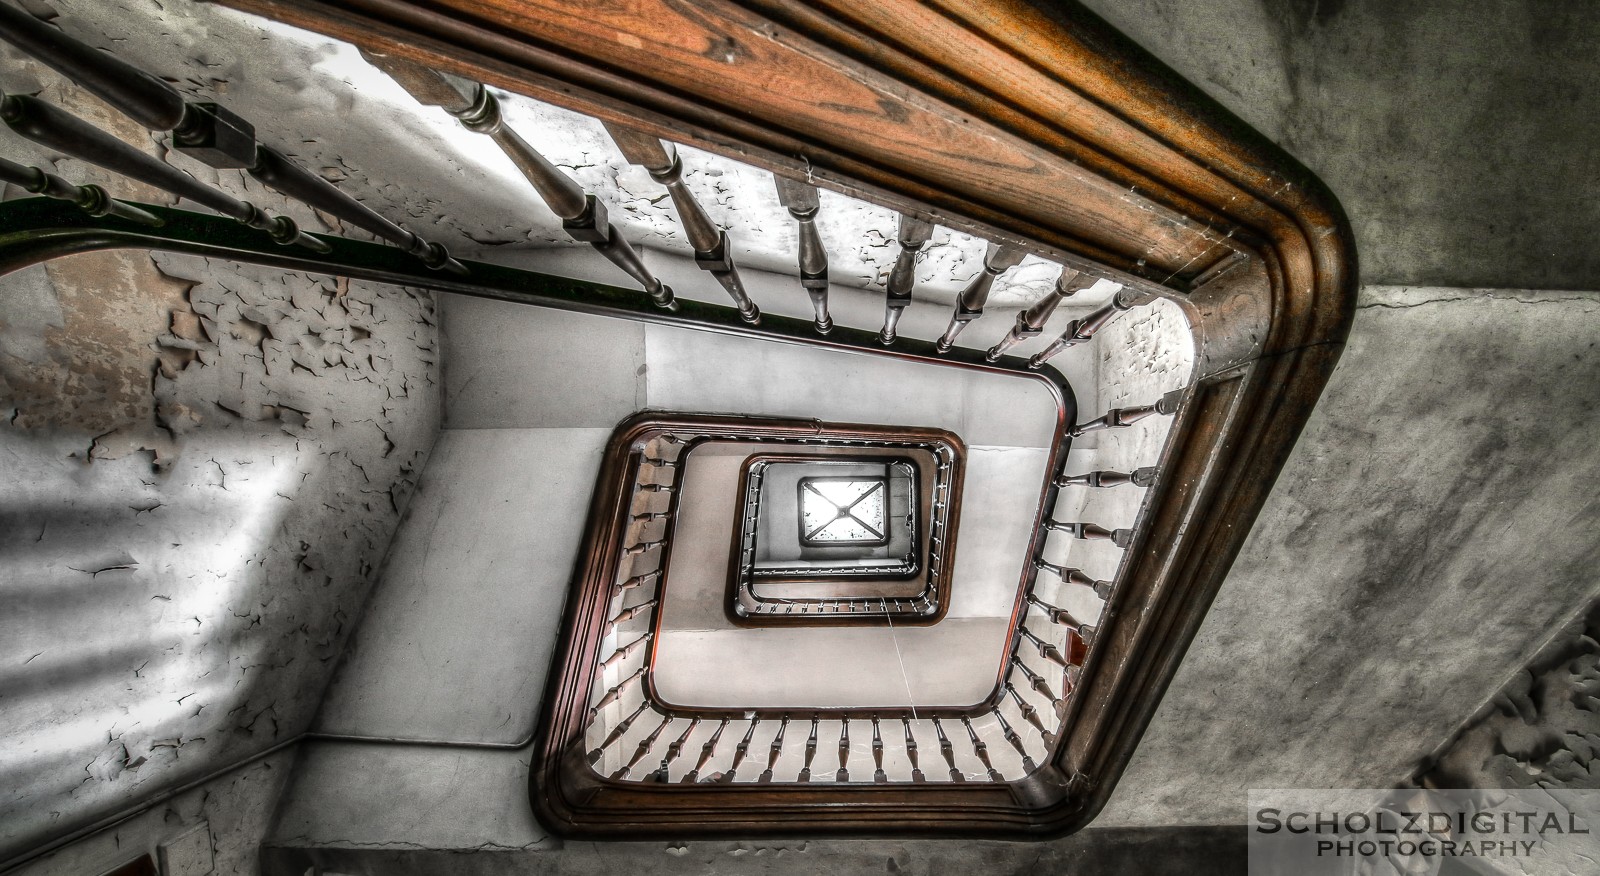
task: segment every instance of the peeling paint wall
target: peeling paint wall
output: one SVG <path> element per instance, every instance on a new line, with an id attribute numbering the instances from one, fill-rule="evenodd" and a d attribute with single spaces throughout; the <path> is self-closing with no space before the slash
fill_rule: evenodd
<path id="1" fill-rule="evenodd" d="M 0 278 L 0 543 L 0 862 L 291 738 L 307 727 L 437 433 L 441 411 L 436 302 L 430 293 L 142 251 L 76 255 Z M 0 87 L 37 91 L 155 156 L 164 152 L 147 134 L 45 69 L 8 56 L 0 67 Z M 170 198 L 28 146 L 6 132 L 3 154 L 142 200 L 171 204 Z M 331 226 L 239 177 L 185 166 L 217 185 L 320 230 Z M 237 815 L 221 797 L 205 804 L 214 823 Z"/>
<path id="2" fill-rule="evenodd" d="M 1423 786 L 1439 788 L 1527 788 L 1600 790 L 1600 603 L 1598 599 L 1560 628 L 1535 657 L 1467 721 L 1459 733 L 1420 769 L 1416 781 Z"/>
<path id="3" fill-rule="evenodd" d="M 7 347 L 0 366 L 8 422 L 0 431 L 10 486 L 0 500 L 0 597 L 9 609 L 0 616 L 0 853 L 6 855 L 244 757 L 305 730 L 430 448 L 439 422 L 437 343 L 432 295 L 189 258 L 137 254 L 72 257 L 26 278 L 0 278 L 7 334 L 40 335 L 43 343 Z M 30 314 L 60 315 L 59 326 L 27 324 Z"/>

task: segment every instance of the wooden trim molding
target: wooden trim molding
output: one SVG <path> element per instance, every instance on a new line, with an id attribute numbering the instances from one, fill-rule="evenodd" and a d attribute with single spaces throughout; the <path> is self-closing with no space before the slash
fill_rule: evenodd
<path id="1" fill-rule="evenodd" d="M 1354 312 L 1356 256 L 1348 223 L 1333 195 L 1304 167 L 1074 2 L 1035 0 L 786 3 L 775 0 L 636 0 L 600 5 L 564 0 L 226 0 L 238 7 L 741 160 L 1059 261 L 1174 300 L 1185 310 L 1196 341 L 1196 368 L 1108 606 L 1049 762 L 1019 782 L 958 785 L 860 785 L 820 792 L 803 786 L 570 786 L 555 800 L 536 787 L 554 771 L 583 775 L 580 751 L 565 749 L 569 764 L 535 763 L 534 803 L 547 825 L 571 836 L 607 838 L 847 834 L 1042 838 L 1077 830 L 1090 822 L 1107 801 L 1340 355 Z"/>

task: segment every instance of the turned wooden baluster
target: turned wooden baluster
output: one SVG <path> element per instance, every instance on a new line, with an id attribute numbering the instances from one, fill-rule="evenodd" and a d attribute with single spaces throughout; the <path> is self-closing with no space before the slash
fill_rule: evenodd
<path id="1" fill-rule="evenodd" d="M 640 457 L 643 465 L 659 468 L 674 468 L 677 464 L 676 460 L 669 460 L 664 458 L 647 456 Z"/>
<path id="2" fill-rule="evenodd" d="M 1093 471 L 1076 475 L 1060 475 L 1055 480 L 1055 486 L 1062 488 L 1073 486 L 1081 486 L 1095 488 L 1107 488 L 1127 484 L 1143 487 L 1148 487 L 1153 484 L 1157 473 L 1157 467 L 1143 467 L 1129 472 L 1123 472 L 1104 470 Z"/>
<path id="3" fill-rule="evenodd" d="M 1070 664 L 1066 656 L 1062 654 L 1054 644 L 1044 641 L 1025 626 L 1019 625 L 1018 630 L 1020 635 L 1028 640 L 1037 650 L 1041 657 L 1066 669 Z"/>
<path id="4" fill-rule="evenodd" d="M 617 590 L 618 595 L 624 594 L 633 589 L 655 582 L 662 574 L 660 569 L 627 578 L 618 585 Z"/>
<path id="5" fill-rule="evenodd" d="M 1003 776 L 994 768 L 989 757 L 987 745 L 977 734 L 968 717 L 963 716 L 959 719 L 965 727 L 977 758 L 984 767 L 990 780 L 996 782 L 1005 782 Z"/>
<path id="6" fill-rule="evenodd" d="M 957 767 L 955 763 L 953 746 L 942 727 L 939 719 L 936 715 L 932 720 L 934 724 L 941 754 L 948 765 L 950 780 L 960 783 L 965 781 L 965 777 Z"/>
<path id="7" fill-rule="evenodd" d="M 647 541 L 625 548 L 623 552 L 624 556 L 635 556 L 640 555 L 654 549 L 663 547 L 667 541 L 666 537 L 665 536 L 654 541 Z"/>
<path id="8" fill-rule="evenodd" d="M 897 325 L 905 309 L 911 302 L 915 284 L 915 256 L 931 238 L 934 228 L 932 223 L 901 214 L 898 229 L 898 240 L 900 251 L 888 277 L 886 287 L 886 307 L 885 322 L 879 336 L 879 341 L 885 345 L 893 344 L 897 336 Z"/>
<path id="9" fill-rule="evenodd" d="M 644 675 L 646 668 L 642 666 L 633 673 L 608 691 L 595 706 L 590 709 L 589 718 L 591 722 L 599 712 L 608 706 L 620 700 L 632 686 L 638 682 Z"/>
<path id="10" fill-rule="evenodd" d="M 635 720 L 648 709 L 651 704 L 647 701 L 642 701 L 633 713 L 624 718 L 607 736 L 601 744 L 590 752 L 588 756 L 588 762 L 592 765 L 596 764 L 602 757 L 605 750 L 622 737 L 632 725 Z"/>
<path id="11" fill-rule="evenodd" d="M 790 721 L 790 716 L 786 713 L 782 718 L 779 728 L 770 746 L 765 770 L 757 780 L 761 783 L 768 783 L 772 781 L 775 765 L 781 756 L 787 727 Z"/>
<path id="12" fill-rule="evenodd" d="M 887 777 L 883 768 L 884 744 L 881 735 L 878 715 L 871 718 L 873 734 L 872 750 L 875 765 L 874 778 L 874 783 L 883 783 L 887 781 Z"/>
<path id="13" fill-rule="evenodd" d="M 715 755 L 718 744 L 723 733 L 730 722 L 729 718 L 723 718 L 713 733 L 703 745 L 700 755 L 696 763 L 689 773 L 684 776 L 680 783 L 687 784 L 695 784 L 699 779 L 700 773 L 707 765 Z"/>
<path id="14" fill-rule="evenodd" d="M 671 289 L 651 273 L 636 250 L 609 220 L 605 205 L 537 151 L 503 121 L 498 99 L 481 83 L 470 83 L 470 94 L 457 86 L 456 82 L 431 68 L 392 56 L 363 52 L 364 56 L 424 105 L 438 106 L 457 119 L 464 128 L 491 138 L 517 167 L 549 208 L 562 220 L 563 228 L 571 238 L 588 244 L 641 285 L 656 305 L 672 311 L 678 308 Z"/>
<path id="15" fill-rule="evenodd" d="M 1006 336 L 986 353 L 986 361 L 995 362 L 1009 349 L 1022 341 L 1038 336 L 1047 322 L 1061 302 L 1094 284 L 1095 279 L 1068 268 L 1064 268 L 1051 291 L 1028 308 L 1018 313 L 1014 326 Z"/>
<path id="16" fill-rule="evenodd" d="M 751 324 L 759 323 L 760 311 L 747 294 L 732 257 L 731 248 L 726 232 L 718 228 L 695 197 L 684 185 L 682 161 L 675 146 L 647 133 L 608 121 L 602 123 L 627 161 L 644 168 L 653 180 L 666 188 L 677 212 L 687 240 L 694 251 L 697 266 L 711 274 L 735 302 L 742 320 Z"/>
<path id="17" fill-rule="evenodd" d="M 746 758 L 755 731 L 760 722 L 760 718 L 753 718 L 744 736 L 736 746 L 734 754 L 729 770 L 718 779 L 722 783 L 730 783 L 734 781 L 739 768 Z"/>
<path id="18" fill-rule="evenodd" d="M 814 325 L 819 334 L 827 334 L 834 325 L 828 309 L 828 257 L 815 224 L 815 219 L 820 207 L 820 198 L 816 186 L 779 176 L 774 176 L 780 202 L 796 221 L 798 232 L 800 283 L 811 299 L 815 314 Z"/>
<path id="19" fill-rule="evenodd" d="M 841 783 L 848 782 L 849 778 L 848 769 L 848 762 L 850 753 L 849 732 L 849 717 L 844 717 L 841 721 L 841 733 L 838 746 L 839 768 L 836 773 L 835 781 Z"/>
<path id="20" fill-rule="evenodd" d="M 1171 415 L 1177 412 L 1185 390 L 1179 389 L 1166 393 L 1154 404 L 1122 408 L 1113 408 L 1099 418 L 1074 426 L 1068 433 L 1075 438 L 1091 432 L 1107 429 L 1126 427 L 1154 415 Z"/>
<path id="21" fill-rule="evenodd" d="M 273 241 L 282 245 L 298 245 L 319 252 L 330 252 L 328 245 L 301 232 L 292 220 L 282 216 L 270 216 L 254 205 L 240 200 L 200 182 L 181 170 L 142 152 L 65 111 L 30 96 L 6 94 L 0 101 L 0 116 L 10 128 L 25 137 L 48 148 L 105 168 L 196 202 L 234 219 L 244 225 L 267 233 Z"/>
<path id="22" fill-rule="evenodd" d="M 612 779 L 623 779 L 631 773 L 632 768 L 652 750 L 661 733 L 676 719 L 672 716 L 665 716 L 660 724 L 636 746 L 635 752 L 629 761 L 620 769 L 612 775 Z"/>
<path id="23" fill-rule="evenodd" d="M 913 734 L 909 716 L 903 714 L 901 718 L 902 722 L 906 753 L 912 768 L 911 777 L 913 783 L 922 783 L 926 781 L 926 777 L 920 769 L 919 762 L 918 744 Z"/>
<path id="24" fill-rule="evenodd" d="M 1026 751 L 1023 741 L 1005 718 L 1002 712 L 997 707 L 994 713 L 1002 729 L 1004 737 L 1009 744 L 1018 752 L 1021 757 L 1025 771 L 1030 773 L 1036 769 L 1036 765 Z"/>
<path id="25" fill-rule="evenodd" d="M 1133 308 L 1154 301 L 1154 295 L 1125 288 L 1119 290 L 1108 302 L 1082 318 L 1070 322 L 1061 336 L 1029 360 L 1028 367 L 1036 368 L 1066 349 L 1090 340 L 1119 314 Z"/>
<path id="26" fill-rule="evenodd" d="M 701 720 L 699 717 L 694 717 L 683 731 L 668 747 L 666 755 L 653 775 L 653 780 L 658 782 L 665 783 L 669 781 L 671 764 L 681 753 L 690 735 L 694 732 Z"/>
<path id="27" fill-rule="evenodd" d="M 1094 579 L 1076 568 L 1062 566 L 1042 560 L 1035 560 L 1036 567 L 1053 572 L 1059 576 L 1062 583 L 1091 587 L 1098 596 L 1103 599 L 1108 598 L 1112 589 L 1112 582 Z M 1059 611 L 1065 611 L 1035 602 L 1048 612 Z"/>
<path id="28" fill-rule="evenodd" d="M 1076 634 L 1086 642 L 1094 637 L 1095 628 L 1078 620 L 1067 610 L 1043 602 L 1030 592 L 1026 597 L 1027 602 L 1031 605 L 1040 609 L 1051 623 L 1064 626 Z"/>
<path id="29" fill-rule="evenodd" d="M 652 638 L 652 633 L 646 632 L 626 646 L 620 647 L 601 663 L 599 668 L 602 673 L 609 671 L 616 665 L 629 657 L 645 645 Z"/>
<path id="30" fill-rule="evenodd" d="M 1014 666 L 1019 669 L 1028 680 L 1031 687 L 1050 701 L 1057 718 L 1064 717 L 1066 704 L 1064 700 L 1057 698 L 1049 686 L 1048 682 L 1025 664 L 1018 655 L 1013 654 L 1011 661 Z"/>
<path id="31" fill-rule="evenodd" d="M 987 247 L 981 270 L 970 282 L 958 297 L 950 325 L 935 347 L 939 353 L 946 353 L 952 348 L 957 337 L 968 323 L 980 317 L 995 280 L 1006 271 L 1020 263 L 1027 253 L 1019 246 L 997 244 L 990 242 Z"/>
<path id="32" fill-rule="evenodd" d="M 1022 696 L 1008 680 L 1005 684 L 1006 690 L 1014 700 L 1022 717 L 1038 731 L 1047 746 L 1053 747 L 1055 743 L 1055 735 L 1046 728 L 1039 717 L 1036 709 L 1029 703 Z"/>
<path id="33" fill-rule="evenodd" d="M 606 630 L 607 634 L 614 632 L 619 625 L 632 619 L 654 608 L 657 603 L 657 599 L 653 597 L 637 605 L 623 609 L 609 621 Z"/>
<path id="34" fill-rule="evenodd" d="M 23 165 L 0 157 L 0 181 L 9 182 L 32 193 L 71 203 L 89 215 L 97 217 L 112 216 L 145 225 L 160 226 L 164 222 L 149 212 L 109 197 L 103 188 L 94 184 L 77 185 L 39 168 Z"/>
<path id="35" fill-rule="evenodd" d="M 1132 529 L 1121 528 L 1113 530 L 1091 523 L 1048 520 L 1043 523 L 1047 530 L 1066 533 L 1074 538 L 1082 540 L 1108 540 L 1120 548 L 1127 548 L 1132 537 Z"/>
<path id="36" fill-rule="evenodd" d="M 319 176 L 310 173 L 271 148 L 258 143 L 253 125 L 215 103 L 192 103 L 168 83 L 9 6 L 0 3 L 0 36 L 77 83 L 144 127 L 157 132 L 171 131 L 176 149 L 214 168 L 244 170 L 281 192 L 397 244 L 431 268 L 466 274 L 466 269 L 441 246 L 424 240 L 381 216 Z"/>
<path id="37" fill-rule="evenodd" d="M 820 717 L 813 715 L 809 736 L 805 746 L 803 766 L 798 777 L 799 782 L 810 782 L 811 768 L 818 746 L 818 737 Z"/>

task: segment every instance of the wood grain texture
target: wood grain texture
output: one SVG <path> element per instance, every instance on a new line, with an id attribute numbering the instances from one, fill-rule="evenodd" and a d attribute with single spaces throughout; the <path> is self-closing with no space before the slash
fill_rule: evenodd
<path id="1" fill-rule="evenodd" d="M 848 834 L 1041 838 L 1083 828 L 1106 803 L 1337 360 L 1354 313 L 1355 259 L 1350 228 L 1335 198 L 1305 168 L 1080 6 L 1036 0 L 779 3 L 775 0 L 618 0 L 599 4 L 541 0 L 355 0 L 337 5 L 315 0 L 228 0 L 231 4 L 742 160 L 1000 242 L 1022 243 L 1048 258 L 1167 295 L 1184 307 L 1196 336 L 1198 373 L 1177 420 L 1052 758 L 1028 779 L 1004 785 L 744 788 L 691 786 L 613 788 L 589 779 L 579 751 L 537 766 L 533 802 L 548 825 L 569 835 L 599 838 Z M 1236 251 L 1248 253 L 1247 267 L 1209 278 Z"/>

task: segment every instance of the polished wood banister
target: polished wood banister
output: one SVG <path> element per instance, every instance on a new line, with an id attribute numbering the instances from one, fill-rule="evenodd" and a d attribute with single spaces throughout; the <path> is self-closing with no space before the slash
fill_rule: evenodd
<path id="1" fill-rule="evenodd" d="M 756 797 L 735 786 L 696 787 L 693 806 L 665 806 L 643 789 L 580 783 L 535 801 L 546 821 L 577 835 L 634 836 L 845 831 L 1040 836 L 1078 828 L 1103 805 L 1336 359 L 1352 312 L 1354 256 L 1338 205 L 1304 169 L 1077 7 L 1003 0 L 987 5 L 822 2 L 803 7 L 764 2 L 651 5 L 646 14 L 582 16 L 575 5 L 509 8 L 506 0 L 440 0 L 424 10 L 401 0 L 357 0 L 340 9 L 307 0 L 236 0 L 441 64 L 684 142 L 741 149 L 757 163 L 1004 242 L 1029 242 L 1074 270 L 1107 263 L 1131 289 L 1172 295 L 1200 339 L 1196 383 L 1185 393 L 1116 581 L 1116 594 L 1072 693 L 1061 740 L 1040 770 L 1015 784 L 967 783 L 958 788 L 850 787 L 847 798 L 787 787 Z M 674 30 L 749 34 L 750 54 L 718 59 L 661 36 Z M 770 64 L 820 87 L 772 91 Z M 916 95 L 910 113 L 886 113 L 882 95 Z M 637 35 L 643 53 L 616 50 L 615 33 Z M 760 38 L 775 25 L 786 39 Z"/>

